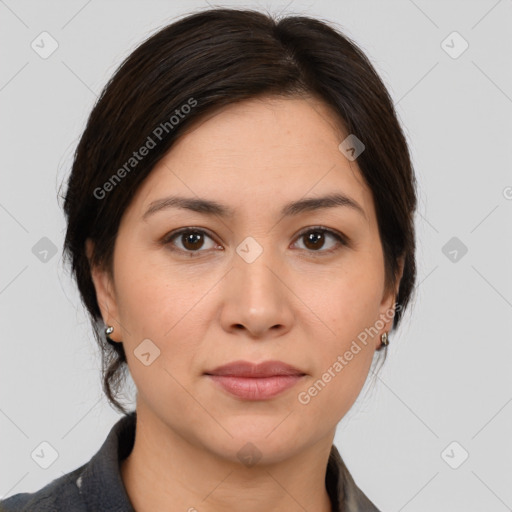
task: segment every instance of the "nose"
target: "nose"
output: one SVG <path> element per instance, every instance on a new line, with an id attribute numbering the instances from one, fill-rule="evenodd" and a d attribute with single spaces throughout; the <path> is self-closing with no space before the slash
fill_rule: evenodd
<path id="1" fill-rule="evenodd" d="M 284 269 L 284 265 L 268 250 L 264 250 L 254 261 L 238 255 L 235 256 L 233 268 L 227 275 L 223 284 L 223 301 L 221 315 L 221 323 L 224 330 L 228 332 L 243 331 L 253 339 L 270 339 L 281 336 L 290 330 L 294 319 L 293 310 L 293 295 L 291 283 L 285 282 L 291 280 L 291 276 Z"/>

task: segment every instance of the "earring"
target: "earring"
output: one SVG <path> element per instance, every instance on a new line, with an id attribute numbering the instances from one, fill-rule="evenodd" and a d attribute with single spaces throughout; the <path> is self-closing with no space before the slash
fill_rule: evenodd
<path id="1" fill-rule="evenodd" d="M 108 326 L 105 330 L 105 334 L 108 336 L 114 331 L 114 327 L 112 326 Z"/>
<path id="2" fill-rule="evenodd" d="M 381 340 L 382 346 L 388 346 L 389 344 L 388 334 L 389 333 L 385 332 L 381 335 Z"/>

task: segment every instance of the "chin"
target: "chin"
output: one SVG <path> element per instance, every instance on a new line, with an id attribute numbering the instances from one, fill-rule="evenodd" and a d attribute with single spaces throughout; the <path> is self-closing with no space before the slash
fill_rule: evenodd
<path id="1" fill-rule="evenodd" d="M 226 458 L 234 462 L 250 466 L 250 461 L 256 461 L 261 464 L 271 464 L 279 462 L 291 456 L 303 446 L 309 443 L 304 431 L 295 425 L 284 425 L 286 414 L 282 414 L 279 419 L 268 417 L 257 419 L 251 418 L 244 421 L 228 422 L 222 423 L 226 430 L 232 434 L 232 438 L 224 431 L 212 438 L 211 437 L 204 443 L 210 451 L 214 452 L 221 457 Z"/>

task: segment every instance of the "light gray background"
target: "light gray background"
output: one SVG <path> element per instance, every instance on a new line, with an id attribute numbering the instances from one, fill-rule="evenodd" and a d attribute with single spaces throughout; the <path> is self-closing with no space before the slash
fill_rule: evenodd
<path id="1" fill-rule="evenodd" d="M 361 397 L 339 427 L 335 441 L 357 483 L 382 511 L 512 511 L 512 319 L 512 169 L 512 1 L 370 1 L 296 0 L 292 2 L 226 2 L 216 5 L 264 8 L 274 12 L 311 15 L 333 21 L 367 53 L 389 89 L 410 143 L 420 189 L 417 222 L 419 285 L 413 305 L 399 332 L 391 337 L 388 359 L 373 390 Z M 118 416 L 102 396 L 99 377 L 99 357 L 86 316 L 60 257 L 65 225 L 56 192 L 69 171 L 73 151 L 98 93 L 124 57 L 149 35 L 177 17 L 208 4 L 201 1 L 24 1 L 0 0 L 0 128 L 2 186 L 0 190 L 1 256 L 0 265 L 1 348 L 0 367 L 0 496 L 35 490 L 87 461 L 98 450 Z M 48 31 L 60 46 L 48 59 L 42 59 L 30 46 L 42 31 Z M 58 459 L 47 469 L 40 468 L 30 455 L 45 440 L 58 451 Z M 455 30 L 470 44 L 458 58 L 450 57 L 440 44 Z M 48 237 L 59 251 L 43 263 L 31 250 L 42 237 Z M 455 261 L 443 247 L 454 236 L 469 249 Z M 456 470 L 447 465 L 458 461 L 465 449 L 470 457 Z M 453 440 L 461 444 L 443 458 L 440 454 Z M 451 39 L 447 42 L 456 52 L 461 42 Z"/>

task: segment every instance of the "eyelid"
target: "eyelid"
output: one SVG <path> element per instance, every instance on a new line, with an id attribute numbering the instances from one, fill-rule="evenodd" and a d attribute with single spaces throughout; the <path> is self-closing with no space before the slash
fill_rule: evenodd
<path id="1" fill-rule="evenodd" d="M 335 238 L 340 245 L 347 247 L 351 247 L 351 241 L 347 236 L 340 232 L 334 229 L 319 225 L 309 226 L 300 231 L 295 238 L 296 241 L 302 236 L 307 233 L 315 231 L 330 235 Z M 339 250 L 340 248 L 339 246 L 334 248 L 326 250 L 310 251 L 306 251 L 310 254 L 316 256 L 320 256 L 333 253 Z"/>
<path id="2" fill-rule="evenodd" d="M 201 228 L 192 226 L 187 226 L 170 232 L 163 236 L 160 242 L 164 245 L 171 245 L 173 250 L 188 254 L 200 254 L 208 251 L 209 250 L 184 251 L 176 247 L 172 246 L 171 241 L 178 237 L 184 233 L 195 232 L 206 235 L 216 243 L 215 236 L 210 231 L 205 228 Z M 294 238 L 294 244 L 302 236 L 310 232 L 318 231 L 330 235 L 336 239 L 340 245 L 350 247 L 350 239 L 342 233 L 334 229 L 319 225 L 305 227 Z M 339 250 L 339 246 L 331 249 L 314 251 L 305 251 L 309 254 L 318 255 L 329 254 Z"/>
<path id="3" fill-rule="evenodd" d="M 210 238 L 216 243 L 216 238 L 210 231 L 205 228 L 201 228 L 192 226 L 187 226 L 170 232 L 166 234 L 162 237 L 161 242 L 164 246 L 170 244 L 172 240 L 180 236 L 181 234 L 191 232 L 196 232 L 200 234 L 206 235 Z M 207 252 L 205 251 L 183 251 L 178 248 L 172 248 L 180 251 L 190 253 L 194 253 Z"/>
<path id="4" fill-rule="evenodd" d="M 337 230 L 320 225 L 315 225 L 313 226 L 309 226 L 305 228 L 298 233 L 296 237 L 297 238 L 309 232 L 319 231 L 327 233 L 339 239 L 348 245 L 350 240 L 347 236 Z"/>

